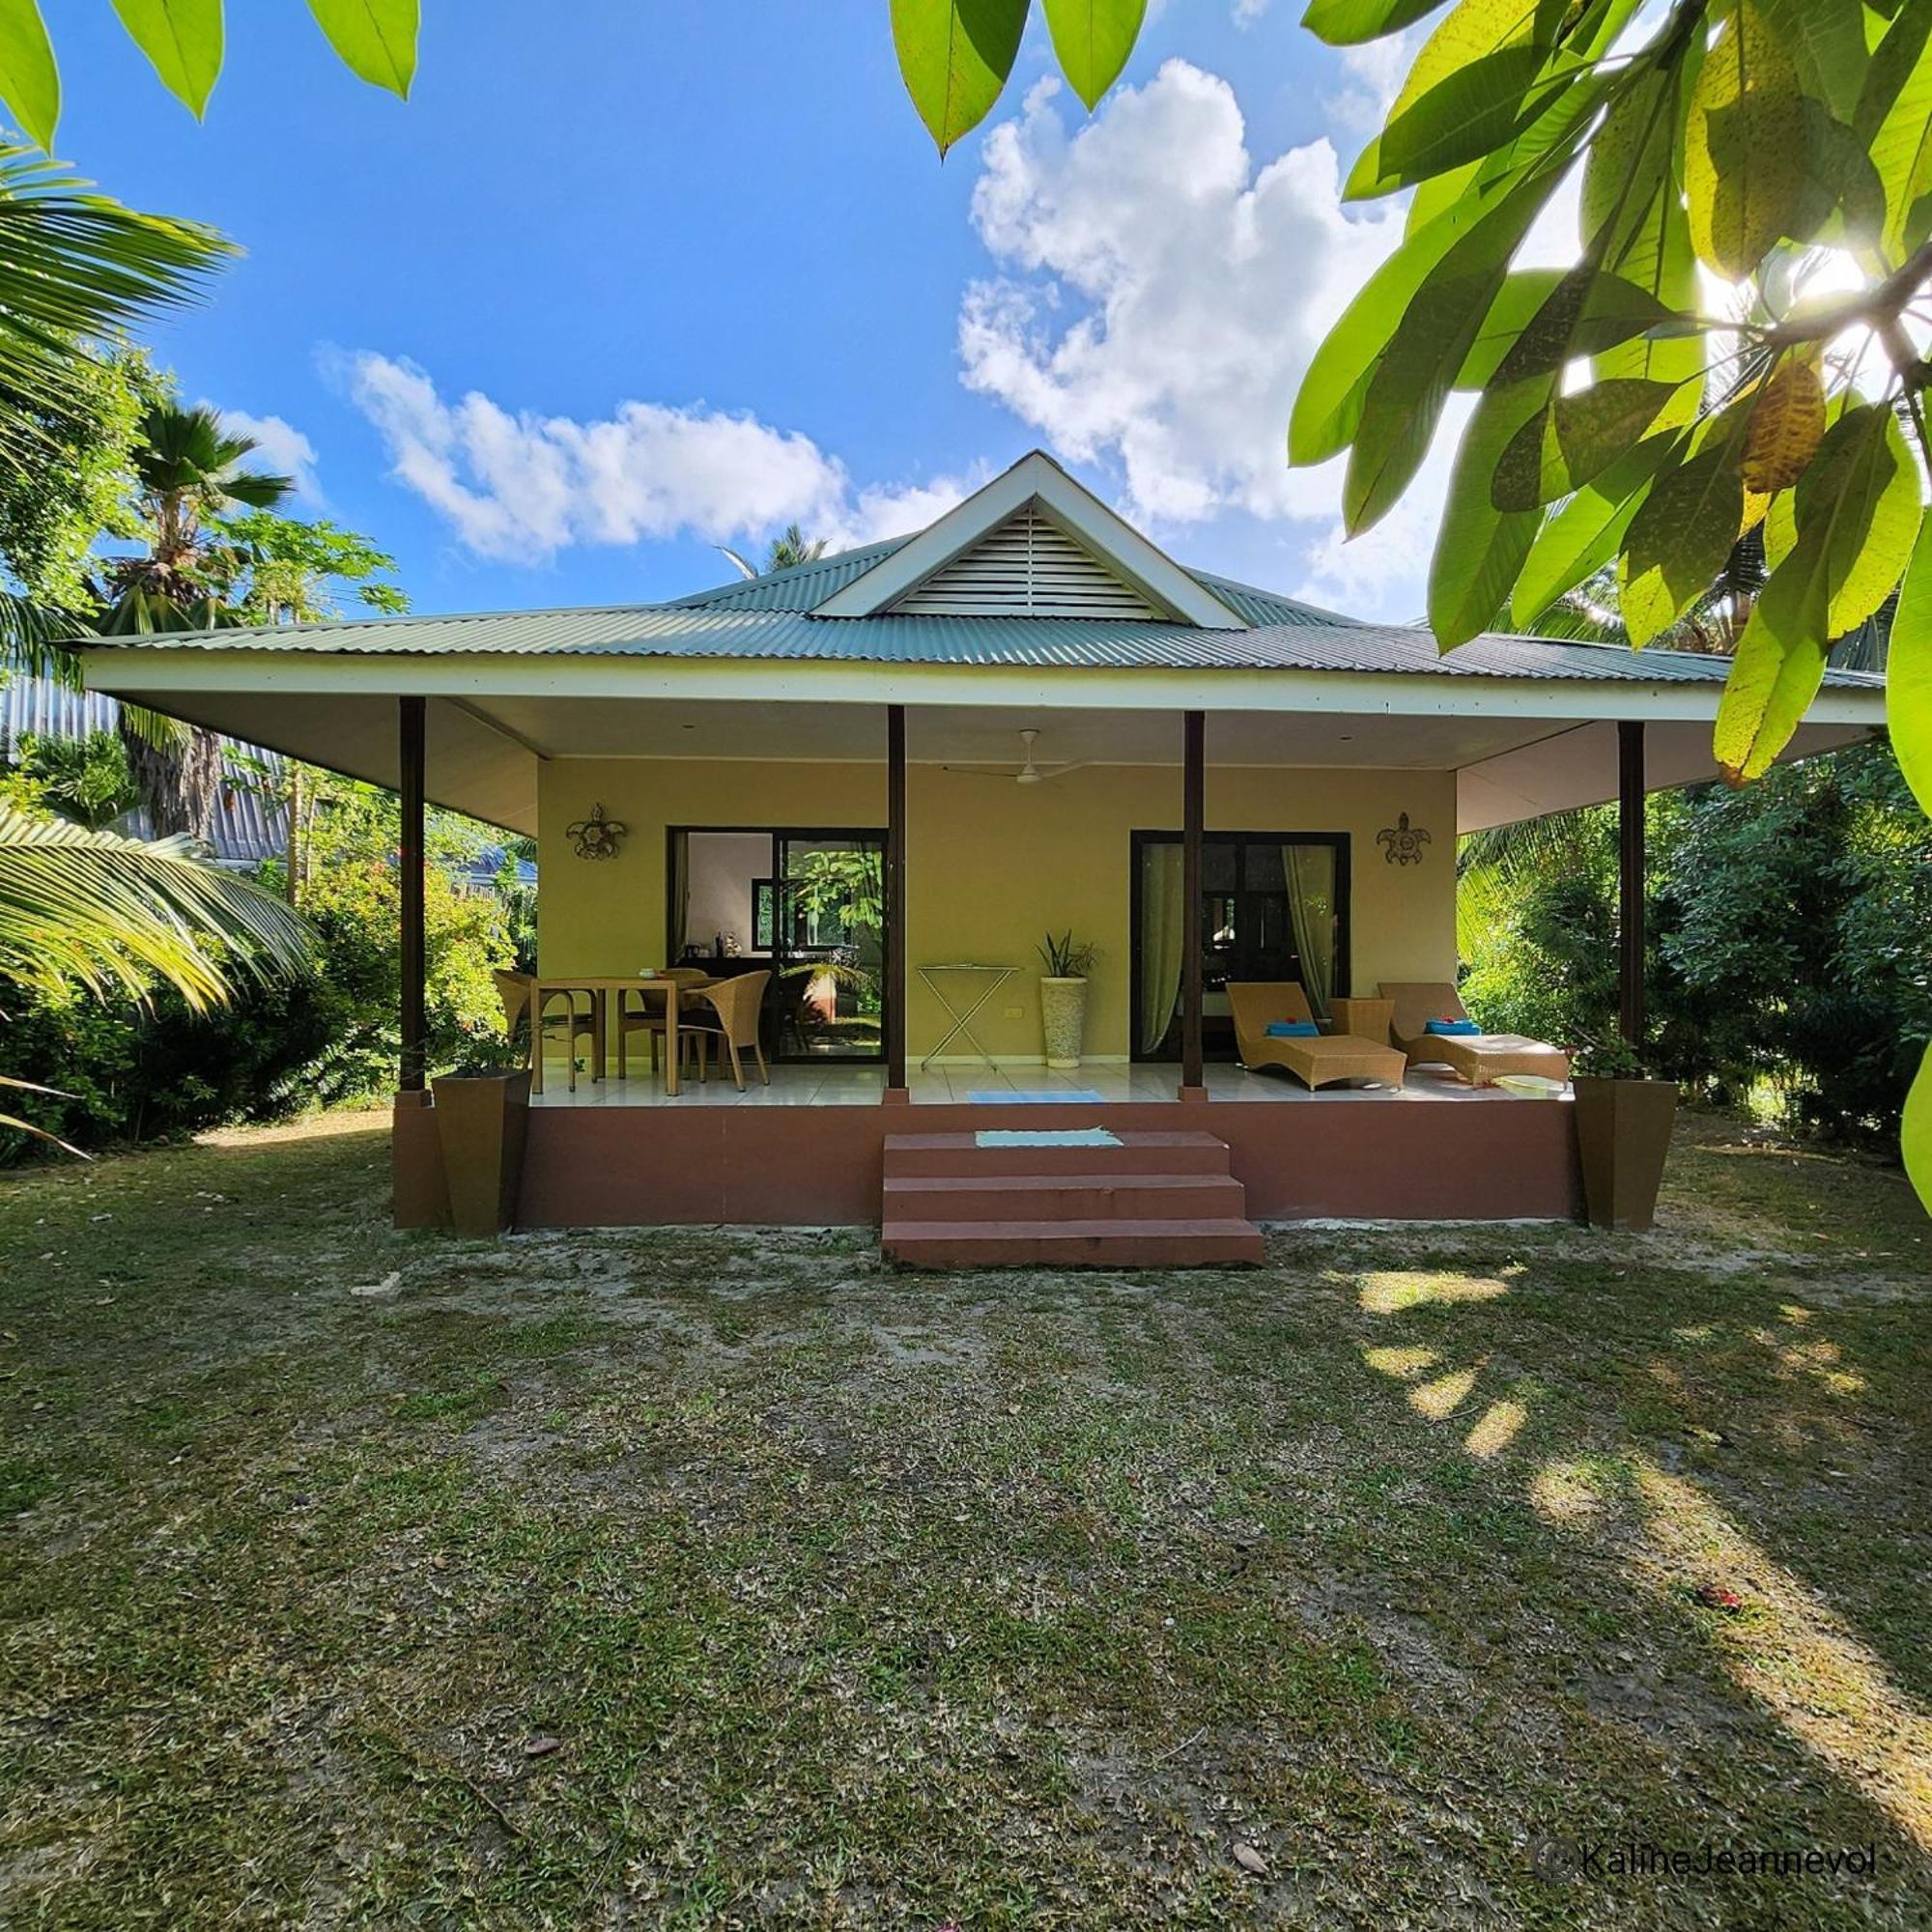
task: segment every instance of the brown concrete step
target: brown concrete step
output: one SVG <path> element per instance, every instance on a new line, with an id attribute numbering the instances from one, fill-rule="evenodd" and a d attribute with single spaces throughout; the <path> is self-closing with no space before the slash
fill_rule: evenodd
<path id="1" fill-rule="evenodd" d="M 1258 1264 L 1263 1258 L 1262 1232 L 1243 1219 L 1121 1219 L 1099 1220 L 887 1222 L 881 1242 L 888 1257 L 911 1265 L 943 1268 L 1024 1265 L 1048 1266 L 1170 1267 Z"/>
<path id="2" fill-rule="evenodd" d="M 1079 1221 L 1136 1219 L 1236 1220 L 1245 1218 L 1245 1188 L 1227 1174 L 1059 1174 L 904 1176 L 890 1178 L 884 1183 L 884 1218 L 888 1222 L 1047 1220 Z"/>
<path id="3" fill-rule="evenodd" d="M 967 1176 L 978 1179 L 1003 1175 L 1229 1174 L 1231 1161 L 1227 1144 L 1208 1133 L 1184 1131 L 1121 1133 L 1118 1146 L 980 1147 L 973 1133 L 893 1134 L 885 1137 L 884 1171 L 887 1179 Z"/>

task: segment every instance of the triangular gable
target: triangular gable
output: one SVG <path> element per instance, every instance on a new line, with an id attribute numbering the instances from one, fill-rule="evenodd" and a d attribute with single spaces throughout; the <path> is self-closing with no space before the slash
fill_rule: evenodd
<path id="1" fill-rule="evenodd" d="M 1239 616 L 1044 455 L 1035 451 L 816 608 L 819 617 L 864 617 L 896 610 L 952 614 L 1162 619 L 1216 629 L 1246 629 Z"/>
<path id="2" fill-rule="evenodd" d="M 896 612 L 972 616 L 1010 615 L 1160 620 L 1169 615 L 1054 522 L 1033 498 L 1027 504 L 888 608 Z"/>

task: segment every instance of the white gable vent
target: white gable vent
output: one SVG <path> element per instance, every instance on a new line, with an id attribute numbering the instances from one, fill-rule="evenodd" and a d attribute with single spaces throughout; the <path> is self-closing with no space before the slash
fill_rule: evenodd
<path id="1" fill-rule="evenodd" d="M 964 616 L 1030 616 L 1105 619 L 1161 619 L 1168 615 L 1029 502 L 904 596 L 893 608 L 906 613 Z"/>

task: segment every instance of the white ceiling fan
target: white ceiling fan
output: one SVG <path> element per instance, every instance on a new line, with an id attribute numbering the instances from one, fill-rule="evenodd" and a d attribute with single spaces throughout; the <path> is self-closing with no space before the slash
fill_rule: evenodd
<path id="1" fill-rule="evenodd" d="M 1037 727 L 1019 729 L 1022 751 L 1022 762 L 1017 769 L 995 769 L 978 765 L 945 764 L 942 769 L 962 774 L 1001 779 L 1024 785 L 1035 785 L 1082 768 L 1085 761 L 1069 762 L 1043 768 L 1036 762 L 1035 748 L 1039 732 Z"/>

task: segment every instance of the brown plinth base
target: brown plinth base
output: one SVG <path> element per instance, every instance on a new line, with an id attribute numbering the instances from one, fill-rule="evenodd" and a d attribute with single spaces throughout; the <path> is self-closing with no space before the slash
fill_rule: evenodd
<path id="1" fill-rule="evenodd" d="M 518 1225 L 526 1228 L 686 1224 L 852 1226 L 880 1223 L 886 1138 L 915 1124 L 924 1133 L 971 1134 L 980 1129 L 1105 1125 L 1121 1134 L 1207 1130 L 1228 1146 L 1233 1177 L 1243 1184 L 1249 1219 L 1575 1219 L 1582 1207 L 1571 1103 L 1566 1100 L 1414 1104 L 1392 1100 L 1285 1105 L 1141 1103 L 1112 1105 L 732 1107 L 537 1108 L 531 1111 Z M 395 1113 L 394 1158 L 398 1226 L 436 1226 L 448 1214 L 436 1124 L 428 1106 L 399 1102 Z"/>

